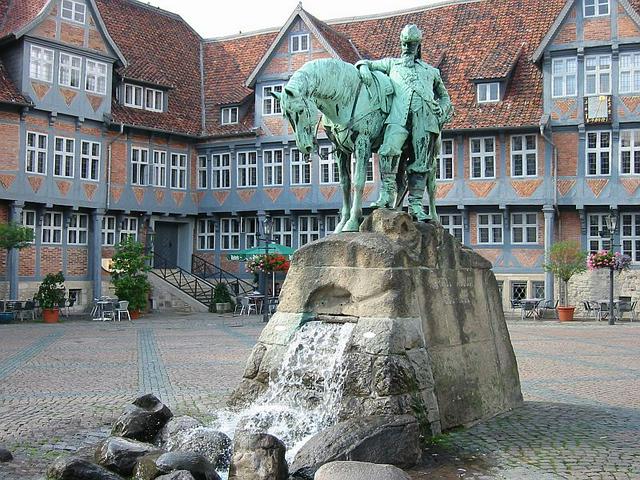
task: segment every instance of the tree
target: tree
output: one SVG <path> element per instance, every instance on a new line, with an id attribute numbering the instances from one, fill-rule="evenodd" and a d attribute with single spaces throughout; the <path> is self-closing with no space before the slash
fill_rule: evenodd
<path id="1" fill-rule="evenodd" d="M 11 268 L 12 257 L 11 253 L 13 249 L 20 250 L 29 246 L 33 240 L 33 231 L 31 228 L 25 227 L 14 222 L 10 222 L 6 223 L 0 224 L 0 248 L 5 249 L 7 258 L 7 273 Z M 10 298 L 17 299 L 19 292 L 14 291 L 17 286 L 13 284 L 15 283 L 10 281 Z"/>
<path id="2" fill-rule="evenodd" d="M 545 270 L 551 272 L 562 281 L 560 298 L 562 306 L 567 306 L 567 284 L 573 275 L 584 272 L 587 268 L 586 263 L 587 253 L 581 249 L 579 242 L 570 240 L 555 243 L 550 249 L 547 261 L 543 266 Z"/>
<path id="3" fill-rule="evenodd" d="M 115 290 L 116 296 L 121 300 L 129 301 L 129 306 L 131 310 L 140 310 L 146 307 L 148 293 L 150 290 L 151 286 L 147 278 L 147 273 L 151 268 L 149 264 L 150 255 L 144 254 L 144 245 L 136 241 L 129 237 L 123 241 L 116 245 L 116 250 L 112 259 L 111 270 L 111 275 Z"/>

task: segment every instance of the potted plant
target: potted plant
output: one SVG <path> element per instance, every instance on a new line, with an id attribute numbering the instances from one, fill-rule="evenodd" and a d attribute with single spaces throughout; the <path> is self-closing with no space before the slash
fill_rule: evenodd
<path id="1" fill-rule="evenodd" d="M 65 279 L 61 271 L 55 274 L 51 273 L 46 275 L 39 287 L 38 291 L 34 297 L 42 310 L 43 314 L 43 321 L 46 323 L 57 323 L 59 320 L 59 306 L 65 299 L 65 290 L 64 283 Z"/>
<path id="2" fill-rule="evenodd" d="M 215 309 L 214 311 L 218 313 L 226 313 L 232 311 L 233 305 L 234 303 L 232 298 L 225 283 L 218 283 L 214 286 L 213 291 L 211 305 Z"/>
<path id="3" fill-rule="evenodd" d="M 112 258 L 111 269 L 112 282 L 115 289 L 115 293 L 119 300 L 128 301 L 131 318 L 139 318 L 141 310 L 145 309 L 147 304 L 147 299 L 151 286 L 147 278 L 147 273 L 150 269 L 149 263 L 150 255 L 145 254 L 143 244 L 129 237 L 117 244 L 115 252 Z"/>
<path id="4" fill-rule="evenodd" d="M 548 255 L 547 261 L 543 266 L 545 270 L 552 273 L 561 280 L 560 291 L 560 305 L 558 308 L 558 316 L 560 321 L 568 321 L 573 320 L 575 306 L 568 305 L 568 295 L 567 286 L 569 281 L 573 275 L 584 272 L 586 268 L 585 262 L 587 254 L 582 250 L 580 244 L 576 241 L 568 240 L 560 242 L 554 244 L 551 248 Z"/>
<path id="5" fill-rule="evenodd" d="M 11 270 L 9 264 L 12 260 L 11 251 L 14 249 L 20 250 L 29 246 L 33 240 L 33 229 L 22 226 L 14 222 L 7 222 L 9 223 L 0 224 L 0 248 L 5 249 L 6 250 L 8 266 L 7 271 Z M 15 285 L 10 281 L 10 299 L 18 299 L 18 292 L 14 291 Z"/>

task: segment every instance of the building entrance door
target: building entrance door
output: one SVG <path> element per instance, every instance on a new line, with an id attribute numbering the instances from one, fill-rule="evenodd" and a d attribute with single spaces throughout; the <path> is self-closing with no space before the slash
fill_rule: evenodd
<path id="1" fill-rule="evenodd" d="M 179 224 L 167 222 L 156 222 L 155 223 L 154 255 L 154 268 L 171 268 L 177 266 L 178 252 L 178 242 Z"/>

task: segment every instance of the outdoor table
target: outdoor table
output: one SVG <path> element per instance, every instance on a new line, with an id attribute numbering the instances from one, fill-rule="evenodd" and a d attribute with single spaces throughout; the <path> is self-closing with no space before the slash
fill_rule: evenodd
<path id="1" fill-rule="evenodd" d="M 244 295 L 249 301 L 249 302 L 254 304 L 256 308 L 256 314 L 261 312 L 262 310 L 262 304 L 264 300 L 264 296 L 263 294 L 258 292 L 248 294 Z"/>
<path id="2" fill-rule="evenodd" d="M 110 298 L 108 299 L 101 299 L 96 302 L 97 308 L 97 317 L 93 318 L 93 321 L 104 321 L 102 322 L 109 320 L 109 318 L 108 317 L 104 317 L 104 307 L 109 304 L 113 305 L 117 300 L 115 300 Z"/>
<path id="3" fill-rule="evenodd" d="M 597 301 L 600 306 L 601 312 L 601 318 L 606 318 L 610 311 L 609 304 L 609 300 L 599 300 Z M 622 300 L 616 299 L 613 300 L 614 308 L 614 319 L 618 320 L 617 309 L 618 311 L 618 306 L 621 301 Z"/>
<path id="4" fill-rule="evenodd" d="M 536 298 L 532 298 L 528 299 L 520 299 L 521 313 L 521 319 L 529 318 L 536 315 L 535 310 L 536 306 L 544 299 Z"/>

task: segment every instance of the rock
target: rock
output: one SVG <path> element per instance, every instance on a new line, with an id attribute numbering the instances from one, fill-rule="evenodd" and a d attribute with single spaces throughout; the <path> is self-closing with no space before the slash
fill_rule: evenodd
<path id="1" fill-rule="evenodd" d="M 184 430 L 175 435 L 170 436 L 167 448 L 171 451 L 187 451 L 201 454 L 209 460 L 217 470 L 228 469 L 231 460 L 232 448 L 232 442 L 230 438 L 223 433 L 207 427 L 199 427 L 191 430 Z"/>
<path id="2" fill-rule="evenodd" d="M 65 457 L 58 459 L 48 468 L 46 478 L 49 480 L 124 480 L 122 477 L 106 469 L 87 460 L 75 457 Z"/>
<path id="3" fill-rule="evenodd" d="M 162 446 L 166 446 L 169 440 L 181 432 L 202 426 L 202 423 L 198 420 L 190 416 L 184 415 L 185 416 L 173 417 L 167 422 L 159 433 L 156 438 L 156 444 Z"/>
<path id="4" fill-rule="evenodd" d="M 268 434 L 238 433 L 235 439 L 231 464 L 229 472 L 229 480 L 286 480 L 288 476 L 288 469 L 285 457 L 286 447 L 278 438 Z"/>
<path id="5" fill-rule="evenodd" d="M 9 450 L 2 447 L 0 447 L 0 463 L 8 462 L 12 460 L 13 460 L 13 456 Z"/>
<path id="6" fill-rule="evenodd" d="M 404 468 L 413 466 L 420 460 L 421 454 L 418 421 L 408 414 L 400 416 L 374 416 L 353 418 L 337 424 L 315 435 L 296 454 L 290 469 L 298 477 L 313 480 L 314 475 L 321 466 L 332 461 L 348 460 L 395 465 Z"/>
<path id="7" fill-rule="evenodd" d="M 139 457 L 151 453 L 162 451 L 150 444 L 120 437 L 109 437 L 98 444 L 95 454 L 95 462 L 110 470 L 125 476 L 131 476 Z"/>
<path id="8" fill-rule="evenodd" d="M 397 467 L 390 465 L 381 465 L 370 463 L 346 461 L 337 461 L 328 463 L 319 468 L 315 475 L 314 480 L 410 480 L 409 476 Z"/>
<path id="9" fill-rule="evenodd" d="M 132 405 L 127 406 L 124 413 L 116 420 L 112 429 L 111 435 L 123 437 L 138 440 L 144 442 L 152 442 L 158 433 L 173 415 L 169 408 L 161 402 L 158 398 L 151 394 L 147 394 L 136 399 Z"/>
<path id="10" fill-rule="evenodd" d="M 161 477 L 156 477 L 156 480 L 195 480 L 193 476 L 189 471 L 185 470 L 176 471 L 165 475 L 159 476 Z"/>
<path id="11" fill-rule="evenodd" d="M 170 452 L 161 454 L 154 453 L 141 457 L 136 465 L 134 477 L 137 480 L 151 480 L 163 475 L 184 470 L 189 472 L 195 480 L 220 480 L 220 478 L 215 470 L 214 466 L 203 456 L 199 454 L 191 452 Z"/>
<path id="12" fill-rule="evenodd" d="M 159 470 L 156 464 L 157 459 L 164 453 L 161 452 L 155 452 L 143 456 L 139 458 L 136 464 L 133 477 L 137 480 L 152 480 L 165 473 Z"/>

